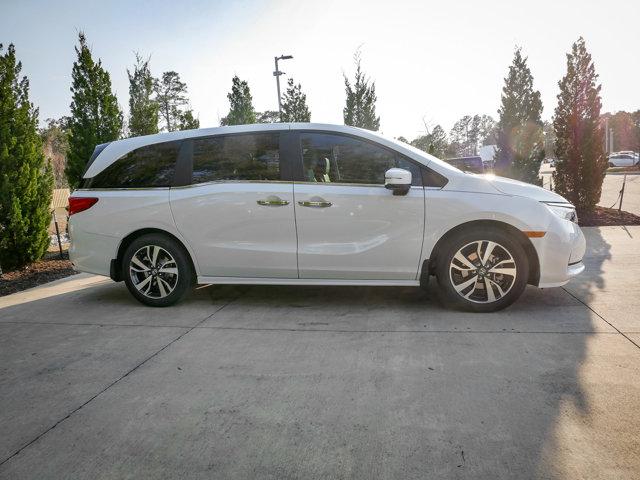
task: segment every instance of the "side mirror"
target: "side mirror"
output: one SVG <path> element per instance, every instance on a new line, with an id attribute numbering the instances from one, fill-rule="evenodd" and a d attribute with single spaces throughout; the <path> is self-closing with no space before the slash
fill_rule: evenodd
<path id="1" fill-rule="evenodd" d="M 412 180 L 412 173 L 406 170 L 399 168 L 391 168 L 385 172 L 385 188 L 392 190 L 394 195 L 405 195 L 410 191 Z"/>

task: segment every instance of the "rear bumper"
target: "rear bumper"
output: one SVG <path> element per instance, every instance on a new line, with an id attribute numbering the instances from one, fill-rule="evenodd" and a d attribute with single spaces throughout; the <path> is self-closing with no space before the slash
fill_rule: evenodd
<path id="1" fill-rule="evenodd" d="M 117 237 L 86 232 L 74 226 L 73 217 L 71 217 L 69 228 L 70 240 L 69 257 L 75 270 L 99 275 L 110 276 L 111 270 L 111 260 L 116 257 L 117 252 L 120 241 Z"/>

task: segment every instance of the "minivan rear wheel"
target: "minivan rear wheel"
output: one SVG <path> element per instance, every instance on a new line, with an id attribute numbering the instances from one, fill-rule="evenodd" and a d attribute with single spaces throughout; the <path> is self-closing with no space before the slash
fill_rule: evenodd
<path id="1" fill-rule="evenodd" d="M 473 228 L 466 231 L 459 232 L 449 239 L 443 251 L 439 253 L 436 268 L 436 272 L 442 300 L 446 303 L 463 310 L 477 312 L 490 312 L 500 310 L 510 305 L 521 295 L 527 284 L 529 269 L 526 253 L 520 243 L 509 234 L 498 229 Z"/>
<path id="2" fill-rule="evenodd" d="M 132 295 L 143 304 L 156 307 L 163 307 L 172 305 L 183 299 L 191 290 L 194 284 L 194 272 L 186 252 L 183 247 L 174 240 L 162 234 L 148 234 L 135 239 L 127 248 L 123 257 L 122 271 L 126 285 Z"/>

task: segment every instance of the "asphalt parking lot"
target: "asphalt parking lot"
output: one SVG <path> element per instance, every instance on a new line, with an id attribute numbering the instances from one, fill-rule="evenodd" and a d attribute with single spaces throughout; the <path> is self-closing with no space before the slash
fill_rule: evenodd
<path id="1" fill-rule="evenodd" d="M 433 297 L 413 288 L 239 287 L 215 286 L 198 289 L 186 302 L 169 309 L 148 309 L 134 302 L 122 284 L 84 274 L 0 299 L 0 478 L 136 478 L 487 478 L 631 479 L 640 476 L 640 295 L 636 284 L 640 265 L 640 227 L 585 228 L 588 241 L 587 272 L 563 289 L 528 289 L 517 305 L 496 314 L 476 315 L 445 310 Z"/>

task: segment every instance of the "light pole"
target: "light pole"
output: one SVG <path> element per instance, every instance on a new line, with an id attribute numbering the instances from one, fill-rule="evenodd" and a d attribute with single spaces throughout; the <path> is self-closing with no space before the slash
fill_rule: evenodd
<path id="1" fill-rule="evenodd" d="M 294 58 L 290 55 L 282 55 L 279 57 L 274 57 L 275 65 L 275 70 L 273 74 L 276 78 L 277 86 L 278 104 L 279 112 L 279 116 L 281 117 L 282 110 L 281 99 L 280 86 L 279 77 L 286 72 L 279 71 L 278 66 L 278 60 L 285 60 Z"/>

